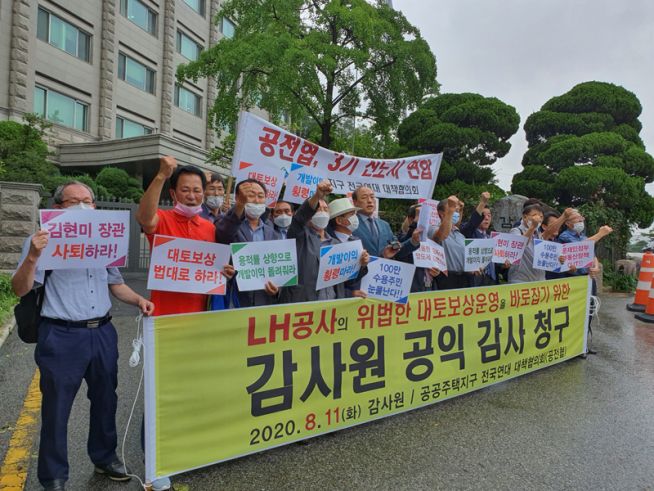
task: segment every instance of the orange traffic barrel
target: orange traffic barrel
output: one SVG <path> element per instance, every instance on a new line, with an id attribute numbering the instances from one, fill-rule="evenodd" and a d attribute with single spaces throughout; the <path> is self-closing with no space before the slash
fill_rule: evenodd
<path id="1" fill-rule="evenodd" d="M 648 299 L 650 295 L 651 285 L 654 278 L 654 253 L 646 252 L 643 257 L 640 269 L 639 277 L 635 296 L 633 304 L 627 304 L 627 310 L 637 312 L 644 312 L 648 303 Z"/>
<path id="2" fill-rule="evenodd" d="M 654 323 L 654 281 L 653 279 L 651 286 L 647 304 L 646 308 L 644 313 L 636 313 L 635 315 L 636 319 L 642 320 L 642 321 L 650 323 Z"/>

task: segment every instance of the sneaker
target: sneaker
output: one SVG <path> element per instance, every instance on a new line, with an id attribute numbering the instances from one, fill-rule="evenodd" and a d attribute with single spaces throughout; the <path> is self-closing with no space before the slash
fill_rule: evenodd
<path id="1" fill-rule="evenodd" d="M 104 474 L 112 480 L 117 481 L 127 481 L 131 479 L 130 475 L 132 471 L 123 463 L 117 458 L 109 464 L 103 465 L 95 465 L 95 472 L 99 474 Z"/>
<path id="2" fill-rule="evenodd" d="M 161 477 L 163 478 L 155 479 L 152 483 L 152 491 L 161 491 L 170 490 L 172 485 L 171 486 L 171 482 L 170 478 L 166 477 Z"/>

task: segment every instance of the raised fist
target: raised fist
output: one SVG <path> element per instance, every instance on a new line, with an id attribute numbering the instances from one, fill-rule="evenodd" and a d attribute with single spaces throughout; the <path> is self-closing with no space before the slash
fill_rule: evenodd
<path id="1" fill-rule="evenodd" d="M 160 163 L 159 174 L 167 179 L 171 177 L 177 166 L 177 162 L 175 158 L 171 156 L 160 157 Z"/>
<path id="2" fill-rule="evenodd" d="M 317 186 L 316 190 L 316 194 L 318 194 L 320 200 L 327 196 L 333 192 L 333 186 L 332 186 L 330 181 L 328 180 L 322 180 Z"/>

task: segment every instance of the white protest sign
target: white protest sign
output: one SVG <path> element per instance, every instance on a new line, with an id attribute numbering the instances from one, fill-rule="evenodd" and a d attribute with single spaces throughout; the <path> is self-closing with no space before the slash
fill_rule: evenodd
<path id="1" fill-rule="evenodd" d="M 237 272 L 236 280 L 240 291 L 263 290 L 266 282 L 271 281 L 276 287 L 293 286 L 298 284 L 298 273 L 296 243 L 295 238 L 286 240 L 277 240 L 240 243 L 231 243 L 233 265 Z"/>
<path id="2" fill-rule="evenodd" d="M 594 259 L 594 242 L 589 240 L 588 240 L 563 244 L 562 253 L 564 257 L 564 266 L 562 267 L 562 271 L 568 271 L 572 265 L 578 269 L 591 267 Z"/>
<path id="3" fill-rule="evenodd" d="M 265 202 L 267 207 L 273 207 L 279 197 L 287 173 L 287 169 L 272 165 L 269 162 L 255 163 L 241 161 L 236 169 L 232 169 L 237 182 L 247 179 L 254 179 L 264 184 L 266 191 L 266 200 Z"/>
<path id="4" fill-rule="evenodd" d="M 311 197 L 315 192 L 318 183 L 323 180 L 322 176 L 312 168 L 296 163 L 292 163 L 288 174 L 285 180 L 286 186 L 283 200 L 290 203 L 302 204 L 307 199 Z"/>
<path id="5" fill-rule="evenodd" d="M 519 264 L 524 252 L 524 249 L 528 241 L 528 238 L 521 235 L 493 232 L 492 237 L 495 242 L 492 262 L 504 264 L 508 260 L 512 264 Z"/>
<path id="6" fill-rule="evenodd" d="M 385 259 L 372 256 L 368 265 L 368 273 L 362 278 L 361 285 L 361 290 L 365 292 L 368 297 L 395 302 L 403 304 L 407 303 L 416 266 L 411 264 Z"/>
<path id="7" fill-rule="evenodd" d="M 464 271 L 469 272 L 477 271 L 484 268 L 491 263 L 493 257 L 494 243 L 495 243 L 494 239 L 465 239 L 464 262 Z"/>
<path id="8" fill-rule="evenodd" d="M 147 286 L 149 290 L 225 295 L 227 281 L 222 272 L 224 266 L 229 263 L 231 250 L 228 245 L 161 235 L 155 235 L 153 239 Z"/>
<path id="9" fill-rule="evenodd" d="M 253 165 L 257 169 L 266 164 L 288 169 L 293 162 L 312 169 L 331 181 L 335 193 L 344 195 L 362 186 L 370 187 L 378 198 L 417 199 L 423 196 L 431 196 L 441 164 L 442 154 L 432 154 L 385 160 L 356 157 L 326 149 L 284 130 L 249 112 L 242 112 L 239 118 L 237 138 L 232 164 L 232 172 L 236 177 L 243 163 Z"/>
<path id="10" fill-rule="evenodd" d="M 536 269 L 554 272 L 559 272 L 564 271 L 559 259 L 562 254 L 563 244 L 538 239 L 534 239 L 534 254 L 532 266 Z"/>
<path id="11" fill-rule="evenodd" d="M 443 272 L 447 273 L 447 266 L 445 252 L 443 247 L 435 242 L 429 239 L 420 243 L 420 247 L 413 252 L 413 263 L 416 267 L 431 268 L 435 268 Z"/>
<path id="12" fill-rule="evenodd" d="M 38 266 L 40 270 L 120 267 L 126 266 L 129 243 L 129 227 L 130 221 L 129 210 L 50 209 L 39 211 L 40 217 L 41 229 L 49 232 L 48 242 L 39 259 Z"/>
<path id="13" fill-rule="evenodd" d="M 331 246 L 327 246 L 321 247 L 319 269 L 316 288 L 318 290 L 344 282 L 348 280 L 356 278 L 361 268 L 360 259 L 363 252 L 363 247 L 360 240 L 346 242 Z"/>
<path id="14" fill-rule="evenodd" d="M 417 227 L 422 229 L 421 238 L 422 242 L 433 238 L 433 234 L 440 226 L 441 221 L 437 209 L 439 201 L 428 199 L 420 203 L 421 208 L 420 208 Z M 432 235 L 429 235 L 430 231 Z"/>

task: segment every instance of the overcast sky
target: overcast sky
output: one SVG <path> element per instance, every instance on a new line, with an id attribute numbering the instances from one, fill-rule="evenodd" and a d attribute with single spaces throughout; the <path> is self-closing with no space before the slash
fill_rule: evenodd
<path id="1" fill-rule="evenodd" d="M 632 91 L 639 99 L 643 108 L 640 120 L 644 126 L 640 134 L 650 154 L 654 148 L 654 0 L 393 0 L 394 8 L 401 11 L 413 25 L 417 26 L 435 54 L 437 62 L 437 79 L 441 85 L 441 92 L 472 92 L 495 97 L 515 107 L 521 117 L 520 128 L 511 140 L 512 148 L 508 155 L 493 165 L 500 187 L 509 190 L 513 175 L 522 169 L 520 162 L 527 147 L 523 127 L 526 118 L 552 97 L 566 92 L 578 83 L 594 80 L 614 83 Z M 654 183 L 646 187 L 654 195 Z"/>

